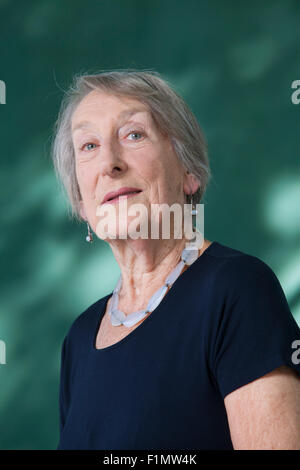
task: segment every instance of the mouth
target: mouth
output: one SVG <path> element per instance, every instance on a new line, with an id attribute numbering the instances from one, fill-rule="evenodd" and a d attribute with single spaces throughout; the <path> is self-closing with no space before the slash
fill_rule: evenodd
<path id="1" fill-rule="evenodd" d="M 103 202 L 102 203 L 102 204 L 109 203 L 115 203 L 119 202 L 120 197 L 126 197 L 126 199 L 133 197 L 142 192 L 142 190 L 130 190 L 126 191 L 123 191 L 118 194 L 114 195 L 109 195 L 105 197 Z"/>

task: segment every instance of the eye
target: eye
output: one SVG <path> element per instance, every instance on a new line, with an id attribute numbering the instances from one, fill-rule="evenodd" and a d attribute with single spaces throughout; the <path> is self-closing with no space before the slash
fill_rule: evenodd
<path id="1" fill-rule="evenodd" d="M 132 139 L 129 140 L 135 140 L 133 141 L 140 140 L 141 137 L 142 139 L 143 133 L 141 132 L 136 131 L 132 131 L 127 135 L 131 136 L 129 135 L 136 136 Z"/>
<path id="2" fill-rule="evenodd" d="M 86 149 L 88 151 L 92 150 L 94 149 L 90 146 L 94 146 L 95 149 L 96 145 L 96 144 L 89 142 L 90 143 L 85 143 L 85 144 L 81 146 L 80 150 L 82 151 Z"/>

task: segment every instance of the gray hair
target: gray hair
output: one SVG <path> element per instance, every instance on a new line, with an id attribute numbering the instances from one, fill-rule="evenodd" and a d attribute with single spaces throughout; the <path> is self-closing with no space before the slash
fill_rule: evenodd
<path id="1" fill-rule="evenodd" d="M 67 194 L 71 204 L 72 216 L 82 221 L 79 211 L 81 196 L 75 169 L 75 157 L 71 131 L 71 120 L 76 107 L 87 94 L 94 90 L 102 91 L 116 95 L 135 98 L 148 107 L 154 120 L 161 132 L 169 136 L 175 152 L 185 169 L 194 175 L 200 184 L 199 188 L 193 195 L 193 203 L 200 203 L 208 185 L 211 175 L 205 138 L 195 116 L 185 102 L 166 80 L 161 78 L 160 73 L 153 71 L 142 71 L 130 69 L 122 69 L 122 70 L 106 71 L 95 74 L 89 74 L 85 73 L 76 75 L 70 87 L 65 93 L 54 129 L 54 135 L 52 143 L 52 156 L 56 174 Z"/>

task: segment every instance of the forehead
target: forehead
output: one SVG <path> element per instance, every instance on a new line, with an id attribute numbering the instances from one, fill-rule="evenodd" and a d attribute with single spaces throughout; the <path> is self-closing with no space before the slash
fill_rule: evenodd
<path id="1" fill-rule="evenodd" d="M 134 114 L 139 113 L 144 117 L 151 120 L 151 113 L 149 108 L 143 103 L 137 99 L 125 96 L 119 96 L 95 90 L 89 93 L 80 101 L 72 115 L 72 129 L 74 130 L 82 120 L 92 120 L 100 117 L 104 119 L 111 118 L 118 120 L 127 118 Z"/>

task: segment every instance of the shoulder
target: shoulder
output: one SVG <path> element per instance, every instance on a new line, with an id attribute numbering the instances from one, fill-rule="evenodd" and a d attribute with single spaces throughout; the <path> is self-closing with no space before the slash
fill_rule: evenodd
<path id="1" fill-rule="evenodd" d="M 262 327 L 262 320 L 266 323 L 285 327 L 287 323 L 292 323 L 293 319 L 285 293 L 275 272 L 267 263 L 258 257 L 218 243 L 214 250 L 210 250 L 210 261 L 207 265 L 208 278 L 205 282 L 210 301 L 210 307 L 214 314 L 209 317 L 214 321 L 220 320 L 228 321 L 232 324 L 247 320 L 248 324 L 252 321 L 253 327 Z"/>
<path id="2" fill-rule="evenodd" d="M 215 283 L 224 289 L 229 290 L 245 289 L 254 287 L 258 289 L 271 285 L 278 288 L 279 284 L 278 278 L 272 268 L 263 260 L 256 256 L 220 243 L 216 242 L 207 249 L 207 254 L 209 257 L 212 268 L 212 273 L 215 279 Z"/>
<path id="3" fill-rule="evenodd" d="M 221 245 L 211 254 L 213 262 L 207 264 L 214 266 L 214 279 L 207 318 L 207 340 L 210 362 L 210 366 L 223 398 L 234 390 L 264 375 L 281 365 L 289 365 L 299 371 L 299 366 L 292 363 L 293 343 L 299 336 L 300 330 L 291 312 L 286 297 L 277 277 L 269 265 L 258 257 Z"/>
<path id="4" fill-rule="evenodd" d="M 271 343 L 284 344 L 281 349 L 288 351 L 286 344 L 290 345 L 292 340 L 298 338 L 300 330 L 292 313 L 283 289 L 274 271 L 266 262 L 255 256 L 232 249 L 223 245 L 217 252 L 213 254 L 218 261 L 210 296 L 210 301 L 209 323 L 212 327 L 215 335 L 220 341 L 226 341 L 238 344 L 237 351 L 242 347 L 241 342 L 245 343 L 252 337 L 258 342 L 259 338 L 262 344 L 266 342 L 266 338 L 272 332 Z"/>

